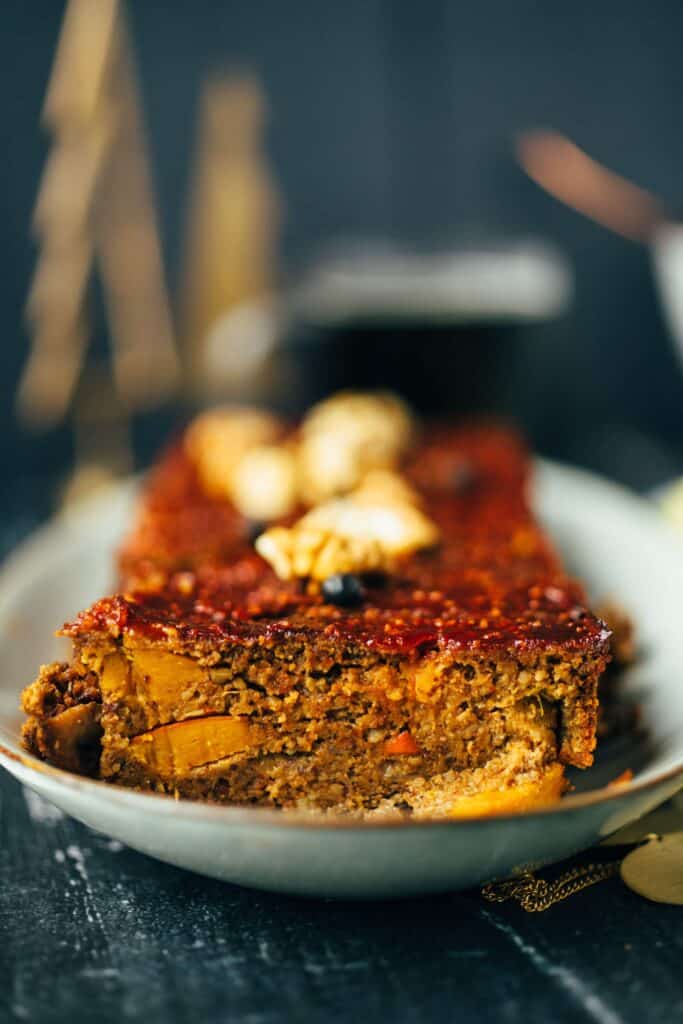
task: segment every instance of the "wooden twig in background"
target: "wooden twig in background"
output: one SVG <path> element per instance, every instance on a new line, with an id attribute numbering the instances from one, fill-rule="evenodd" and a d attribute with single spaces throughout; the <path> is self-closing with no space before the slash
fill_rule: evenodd
<path id="1" fill-rule="evenodd" d="M 50 426 L 64 417 L 70 407 L 86 355 L 89 335 L 88 286 L 95 265 L 99 268 L 113 349 L 114 384 L 131 412 L 166 399 L 178 382 L 179 372 L 163 266 L 140 104 L 127 26 L 119 0 L 69 0 L 44 105 L 44 119 L 55 139 L 43 176 L 32 223 L 41 249 L 27 304 L 27 319 L 32 335 L 32 348 L 18 391 L 18 411 L 23 421 L 34 426 Z"/>
<path id="2" fill-rule="evenodd" d="M 209 78 L 202 97 L 195 171 L 189 206 L 182 302 L 183 337 L 191 385 L 196 392 L 218 396 L 230 391 L 231 377 L 239 380 L 239 353 L 225 352 L 223 358 L 213 350 L 224 343 L 230 348 L 230 338 L 224 338 L 220 328 L 232 311 L 250 303 L 268 302 L 274 290 L 280 204 L 263 149 L 264 96 L 256 79 L 250 75 L 225 73 Z M 243 344 L 250 345 L 245 333 Z"/>

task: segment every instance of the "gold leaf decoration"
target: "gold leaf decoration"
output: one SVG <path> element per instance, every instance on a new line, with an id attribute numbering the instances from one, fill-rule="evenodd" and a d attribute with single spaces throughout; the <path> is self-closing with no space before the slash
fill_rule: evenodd
<path id="1" fill-rule="evenodd" d="M 652 901 L 675 905 L 683 905 L 683 830 L 660 836 L 653 836 L 643 845 L 630 852 L 623 860 L 621 866 L 621 877 L 625 884 L 636 893 Z"/>
<path id="2" fill-rule="evenodd" d="M 563 873 L 560 877 L 553 881 L 538 878 L 532 871 L 505 882 L 487 884 L 482 890 L 482 897 L 491 902 L 505 902 L 509 900 L 516 900 L 524 911 L 531 912 L 540 912 L 586 888 L 616 875 L 619 870 L 620 861 L 610 861 L 601 863 L 580 864 Z"/>

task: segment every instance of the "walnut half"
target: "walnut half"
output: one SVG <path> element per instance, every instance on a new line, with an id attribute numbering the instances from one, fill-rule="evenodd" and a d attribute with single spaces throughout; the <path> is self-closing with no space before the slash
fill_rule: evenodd
<path id="1" fill-rule="evenodd" d="M 327 502 L 311 510 L 290 528 L 276 527 L 269 529 L 256 540 L 256 549 L 282 579 L 309 578 L 320 581 L 335 573 L 391 572 L 400 558 L 418 550 L 434 546 L 439 540 L 439 530 L 418 507 L 404 500 L 373 500 L 372 495 L 360 491 L 345 498 Z"/>
<path id="2" fill-rule="evenodd" d="M 242 457 L 254 448 L 275 443 L 282 433 L 283 425 L 276 417 L 258 408 L 225 406 L 208 410 L 196 417 L 187 430 L 185 437 L 185 448 L 196 467 L 201 484 L 206 493 L 218 498 L 232 499 L 234 472 Z"/>
<path id="3" fill-rule="evenodd" d="M 252 449 L 242 456 L 234 469 L 230 494 L 233 501 L 242 514 L 255 520 L 267 521 L 287 516 L 295 510 L 298 500 L 298 469 L 295 454 L 284 445 L 264 445 Z"/>
<path id="4" fill-rule="evenodd" d="M 392 469 L 400 463 L 413 441 L 416 428 L 411 412 L 402 400 L 389 393 L 340 392 L 313 407 L 302 424 L 299 455 L 304 499 L 311 504 L 351 491 L 370 470 Z"/>

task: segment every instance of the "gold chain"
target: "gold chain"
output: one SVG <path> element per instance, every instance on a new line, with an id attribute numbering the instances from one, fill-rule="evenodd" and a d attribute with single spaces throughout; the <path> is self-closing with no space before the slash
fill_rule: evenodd
<path id="1" fill-rule="evenodd" d="M 615 860 L 608 862 L 576 866 L 551 882 L 536 877 L 533 872 L 527 872 L 514 879 L 498 883 L 491 883 L 482 888 L 482 896 L 487 900 L 494 902 L 503 902 L 515 898 L 526 912 L 538 912 L 546 910 L 553 905 L 590 886 L 618 874 L 621 861 Z"/>

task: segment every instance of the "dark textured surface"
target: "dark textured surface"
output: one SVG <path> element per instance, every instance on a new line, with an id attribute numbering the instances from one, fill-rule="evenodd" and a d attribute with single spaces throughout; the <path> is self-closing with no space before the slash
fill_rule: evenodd
<path id="1" fill-rule="evenodd" d="M 683 945 L 680 909 L 648 904 L 614 880 L 603 882 L 542 914 L 527 914 L 516 906 L 488 904 L 475 892 L 391 903 L 361 904 L 303 901 L 252 892 L 205 879 L 156 863 L 65 818 L 1 773 L 0 866 L 3 882 L 0 888 L 0 1020 L 41 1022 L 145 1020 L 146 1024 L 188 1022 L 360 1021 L 395 1022 L 467 1020 L 482 1022 L 599 1022 L 672 1022 L 683 1013 L 680 967 Z"/>

